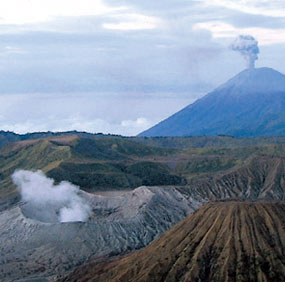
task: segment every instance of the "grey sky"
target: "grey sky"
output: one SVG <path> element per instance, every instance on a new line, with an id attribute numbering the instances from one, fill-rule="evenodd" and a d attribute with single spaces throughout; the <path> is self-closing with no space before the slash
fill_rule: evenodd
<path id="1" fill-rule="evenodd" d="M 252 34 L 259 42 L 260 54 L 256 66 L 269 66 L 285 73 L 284 55 L 285 39 L 285 2 L 280 0 L 271 1 L 253 0 L 206 0 L 202 1 L 180 0 L 155 1 L 105 0 L 11 0 L 0 3 L 0 128 L 20 132 L 50 130 L 68 130 L 72 129 L 128 135 L 136 134 L 194 101 L 245 68 L 245 63 L 241 56 L 227 48 L 238 34 Z"/>

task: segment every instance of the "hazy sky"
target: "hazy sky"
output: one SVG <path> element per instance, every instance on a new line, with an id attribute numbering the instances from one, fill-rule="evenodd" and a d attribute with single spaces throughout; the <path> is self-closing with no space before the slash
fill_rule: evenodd
<path id="1" fill-rule="evenodd" d="M 256 67 L 268 66 L 285 73 L 285 0 L 165 0 L 161 1 L 147 0 L 5 0 L 0 1 L 0 129 L 15 131 L 19 133 L 51 130 L 56 131 L 76 129 L 85 131 L 135 135 L 194 101 L 245 68 L 246 63 L 238 53 L 230 50 L 229 46 L 236 36 L 243 34 L 253 35 L 258 41 L 260 52 Z"/>

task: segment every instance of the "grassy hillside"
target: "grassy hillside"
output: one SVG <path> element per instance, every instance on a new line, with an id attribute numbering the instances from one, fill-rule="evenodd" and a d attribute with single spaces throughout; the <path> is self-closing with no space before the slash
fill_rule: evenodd
<path id="1" fill-rule="evenodd" d="M 206 136 L 172 137 L 136 137 L 132 138 L 137 142 L 145 144 L 151 146 L 180 149 L 199 148 L 205 148 L 209 147 L 220 148 L 227 148 L 244 147 L 260 145 L 273 144 L 285 144 L 285 137 L 263 137 L 241 138 L 236 138 L 229 136 L 221 135 L 223 136 Z"/>
<path id="2" fill-rule="evenodd" d="M 228 135 L 208 136 L 196 136 L 174 137 L 125 137 L 117 135 L 105 135 L 101 133 L 95 134 L 84 132 L 73 131 L 61 132 L 38 132 L 23 134 L 16 134 L 12 132 L 0 131 L 0 147 L 11 142 L 25 141 L 38 139 L 55 138 L 65 136 L 73 136 L 75 135 L 81 137 L 95 139 L 105 139 L 109 138 L 111 139 L 115 138 L 126 139 L 147 145 L 147 146 L 156 147 L 180 149 L 196 148 L 217 147 L 229 148 L 238 147 L 244 147 L 269 144 L 285 144 L 285 137 L 262 137 L 240 138 L 236 138 Z"/>
<path id="3" fill-rule="evenodd" d="M 0 149 L 0 205 L 6 202 L 8 198 L 14 201 L 16 196 L 15 189 L 11 181 L 11 176 L 15 170 L 19 169 L 36 170 L 40 169 L 57 182 L 64 180 L 70 181 L 84 189 L 90 191 L 120 189 L 132 189 L 144 184 L 156 185 L 157 184 L 165 185 L 176 184 L 181 184 L 184 180 L 165 165 L 161 165 L 154 160 L 158 158 L 164 159 L 176 153 L 173 149 L 168 149 L 152 147 L 134 142 L 127 139 L 114 137 L 110 138 L 87 138 L 74 135 L 67 136 L 59 136 L 9 143 Z M 146 171 L 138 173 L 136 166 L 147 169 Z M 150 164 L 150 168 L 145 164 Z M 146 181 L 146 176 L 150 177 Z"/>
<path id="4" fill-rule="evenodd" d="M 39 139 L 27 138 L 21 141 L 8 143 L 0 148 L 0 205 L 7 202 L 16 200 L 15 188 L 12 184 L 10 176 L 17 169 L 42 170 L 57 182 L 64 180 L 70 181 L 87 191 L 133 189 L 142 185 L 176 185 L 180 186 L 187 185 L 206 188 L 211 186 L 223 187 L 223 185 L 216 185 L 214 179 L 225 179 L 221 175 L 232 175 L 230 171 L 239 171 L 244 175 L 240 177 L 250 179 L 251 175 L 247 173 L 248 169 L 239 169 L 247 166 L 252 159 L 270 164 L 273 159 L 278 159 L 282 160 L 285 156 L 285 145 L 276 143 L 244 146 L 206 147 L 179 149 L 168 148 L 161 146 L 152 146 L 138 142 L 133 138 L 126 138 L 115 136 L 110 136 L 83 134 L 74 135 L 70 134 L 64 134 L 54 135 L 49 133 L 48 137 L 44 137 L 40 134 L 34 135 L 42 137 Z M 270 173 L 271 177 L 264 177 L 276 187 L 283 187 L 282 177 L 281 169 L 279 174 Z M 217 139 L 230 140 L 230 137 L 217 137 Z M 252 164 L 253 171 L 256 168 Z M 264 170 L 260 169 L 259 174 Z"/>
<path id="5" fill-rule="evenodd" d="M 12 183 L 11 176 L 15 170 L 20 169 L 35 170 L 40 169 L 45 172 L 46 172 L 53 168 L 58 166 L 61 162 L 70 158 L 71 156 L 70 148 L 67 146 L 58 146 L 53 144 L 47 140 L 40 141 L 20 143 L 11 144 L 4 148 L 0 152 L 0 205 L 8 206 L 11 202 L 16 201 L 18 196 L 15 190 L 15 187 Z"/>

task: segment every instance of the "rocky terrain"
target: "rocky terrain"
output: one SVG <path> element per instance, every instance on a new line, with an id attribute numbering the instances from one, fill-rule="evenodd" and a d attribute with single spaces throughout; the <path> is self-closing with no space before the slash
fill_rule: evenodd
<path id="1" fill-rule="evenodd" d="M 257 158 L 251 158 L 243 165 L 225 172 L 221 172 L 210 176 L 205 176 L 193 178 L 189 183 L 191 194 L 202 199 L 226 199 L 235 198 L 256 200 L 257 199 L 266 199 L 285 200 L 285 159 L 278 157 L 259 157 Z"/>
<path id="2" fill-rule="evenodd" d="M 139 140 L 110 136 L 85 136 L 71 134 L 56 136 L 51 136 L 6 143 L 0 150 L 0 281 L 31 281 L 37 279 L 52 281 L 64 277 L 76 268 L 93 260 L 106 260 L 144 247 L 178 222 L 182 220 L 208 201 L 234 198 L 255 200 L 285 200 L 285 172 L 284 168 L 285 150 L 282 138 L 243 140 L 233 139 L 231 146 L 230 137 L 204 138 L 177 138 L 178 146 L 173 146 L 175 140 L 164 138 Z M 37 208 L 22 200 L 16 187 L 12 182 L 11 177 L 16 169 L 35 170 L 39 169 L 58 183 L 65 179 L 80 187 L 80 194 L 91 207 L 91 213 L 87 222 L 59 222 L 56 214 L 47 218 L 44 209 Z"/>
<path id="3" fill-rule="evenodd" d="M 285 281 L 285 202 L 251 202 L 229 201 L 227 202 L 213 202 L 205 205 L 185 220 L 179 223 L 144 249 L 121 258 L 115 259 L 107 263 L 94 262 L 78 269 L 61 281 L 102 281 L 117 282 L 121 281 L 148 282 L 198 281 L 225 282 L 247 281 L 252 282 L 262 281 L 266 282 Z"/>
<path id="4" fill-rule="evenodd" d="M 156 187 L 141 187 L 117 197 L 103 197 L 81 192 L 92 208 L 91 216 L 87 222 L 79 222 L 61 223 L 57 221 L 56 217 L 43 221 L 45 210 L 36 209 L 27 203 L 21 202 L 4 211 L 0 215 L 0 281 L 14 281 L 21 278 L 30 279 L 38 278 L 52 280 L 57 276 L 65 274 L 75 267 L 95 258 L 125 253 L 131 250 L 141 248 L 145 246 L 176 223 L 198 208 L 203 203 L 183 194 L 173 187 L 164 188 Z"/>
<path id="5" fill-rule="evenodd" d="M 203 175 L 192 179 L 188 185 L 180 186 L 140 187 L 134 190 L 113 196 L 103 196 L 90 194 L 82 191 L 82 195 L 88 202 L 92 208 L 91 216 L 87 222 L 60 223 L 56 220 L 44 221 L 40 210 L 35 210 L 26 203 L 19 202 L 13 207 L 2 212 L 0 216 L 0 225 L 1 254 L 3 259 L 0 266 L 0 278 L 10 281 L 20 277 L 53 279 L 63 276 L 77 266 L 84 264 L 93 259 L 118 255 L 144 247 L 175 224 L 207 202 L 213 200 L 234 198 L 255 200 L 284 200 L 285 196 L 284 167 L 284 159 L 275 157 L 265 158 L 253 158 L 247 161 L 245 165 L 208 176 Z"/>

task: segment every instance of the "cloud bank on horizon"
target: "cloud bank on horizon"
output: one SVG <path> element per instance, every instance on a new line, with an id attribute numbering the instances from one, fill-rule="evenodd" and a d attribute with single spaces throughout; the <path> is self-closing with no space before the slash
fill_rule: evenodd
<path id="1" fill-rule="evenodd" d="M 284 61 L 285 27 L 285 3 L 280 0 L 266 1 L 248 0 L 188 0 L 156 2 L 152 1 L 108 0 L 49 0 L 12 0 L 0 2 L 0 103 L 0 129 L 13 130 L 19 133 L 33 131 L 81 129 L 86 131 L 134 135 L 146 129 L 200 97 L 244 68 L 244 63 L 236 52 L 232 52 L 228 47 L 235 38 L 243 34 L 252 35 L 258 42 L 262 54 L 256 66 L 269 66 L 285 73 Z"/>

